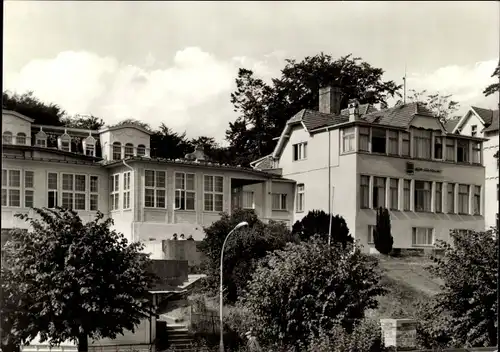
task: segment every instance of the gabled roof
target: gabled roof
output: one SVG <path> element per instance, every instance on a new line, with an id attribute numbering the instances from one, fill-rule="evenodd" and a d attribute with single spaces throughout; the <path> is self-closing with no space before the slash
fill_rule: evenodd
<path id="1" fill-rule="evenodd" d="M 489 109 L 480 108 L 480 107 L 471 106 L 471 108 L 480 118 L 484 124 L 485 125 L 490 125 L 492 122 L 494 111 Z M 498 115 L 498 111 L 496 111 L 497 113 L 497 117 Z"/>
<path id="2" fill-rule="evenodd" d="M 270 154 L 265 156 L 250 163 L 251 167 L 257 170 L 268 170 L 273 168 L 273 162 L 272 155 Z"/>
<path id="3" fill-rule="evenodd" d="M 483 131 L 484 132 L 491 132 L 498 131 L 499 129 L 499 122 L 500 124 L 499 117 L 499 110 L 494 110 L 496 111 L 493 111 L 491 122 Z"/>
<path id="4" fill-rule="evenodd" d="M 460 120 L 460 118 L 455 118 L 447 120 L 446 120 L 444 124 L 445 130 L 446 128 L 447 133 L 453 133 L 453 132 L 455 128 L 458 124 Z"/>
<path id="5" fill-rule="evenodd" d="M 125 124 L 120 124 L 112 126 L 107 126 L 99 130 L 99 134 L 104 132 L 117 130 L 125 128 L 132 128 L 152 136 L 153 133 L 150 131 L 136 124 L 131 123 L 127 123 Z"/>
<path id="6" fill-rule="evenodd" d="M 6 114 L 14 116 L 24 120 L 28 122 L 33 123 L 35 120 L 17 112 L 12 110 L 2 109 L 2 114 Z"/>
<path id="7" fill-rule="evenodd" d="M 465 124 L 468 118 L 471 113 L 475 115 L 478 118 L 485 128 L 484 127 L 483 132 L 492 132 L 498 130 L 498 125 L 499 123 L 498 118 L 499 114 L 499 110 L 494 110 L 482 108 L 474 106 L 471 106 L 469 110 L 460 118 L 458 122 L 453 129 L 453 133 L 458 133 L 460 128 Z"/>

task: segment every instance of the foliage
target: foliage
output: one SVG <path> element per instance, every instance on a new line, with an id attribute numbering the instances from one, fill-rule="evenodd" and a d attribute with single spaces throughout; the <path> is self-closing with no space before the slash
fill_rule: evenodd
<path id="1" fill-rule="evenodd" d="M 122 235 L 110 229 L 112 219 L 103 220 L 103 214 L 99 212 L 94 220 L 84 224 L 75 211 L 59 208 L 55 210 L 43 209 L 34 209 L 37 218 L 22 214 L 15 215 L 30 223 L 31 232 L 14 231 L 12 240 L 6 244 L 6 264 L 2 269 L 7 275 L 2 275 L 3 302 L 9 302 L 6 309 L 2 303 L 1 320 L 7 320 L 11 329 L 3 336 L 2 343 L 12 340 L 30 342 L 38 333 L 41 340 L 56 344 L 69 340 L 77 342 L 81 352 L 87 350 L 87 339 L 114 338 L 125 330 L 133 330 L 142 318 L 148 317 L 151 311 L 148 289 L 155 277 L 148 273 L 150 261 L 147 255 L 141 254 L 144 245 L 137 243 L 128 243 Z"/>
<path id="2" fill-rule="evenodd" d="M 500 82 L 498 81 L 489 85 L 484 89 L 483 93 L 486 97 L 496 93 L 500 91 Z M 496 77 L 499 81 L 500 79 L 500 60 L 499 63 L 495 69 L 491 77 Z"/>
<path id="3" fill-rule="evenodd" d="M 431 328 L 423 328 L 431 331 L 431 337 L 444 331 L 449 334 L 456 345 L 472 347 L 494 346 L 497 342 L 496 332 L 497 320 L 497 293 L 496 288 L 498 256 L 498 229 L 494 229 L 493 232 L 461 232 L 455 231 L 451 234 L 454 244 L 438 241 L 436 247 L 444 251 L 444 255 L 440 257 L 433 257 L 434 265 L 429 268 L 430 272 L 444 281 L 443 291 L 435 296 L 433 304 L 427 308 L 427 316 L 446 316 L 446 319 L 440 317 L 437 321 L 430 318 L 426 321 L 427 325 L 431 324 Z M 426 314 L 425 309 L 421 314 Z"/>
<path id="4" fill-rule="evenodd" d="M 419 92 L 414 90 L 410 90 L 411 95 L 408 97 L 410 101 L 423 103 L 429 109 L 443 122 L 451 118 L 453 118 L 453 114 L 458 111 L 460 106 L 458 102 L 450 99 L 452 96 L 451 94 L 447 95 L 442 95 L 438 93 L 430 94 L 425 90 Z"/>
<path id="5" fill-rule="evenodd" d="M 292 346 L 307 345 L 310 334 L 317 336 L 320 331 L 330 331 L 336 324 L 340 324 L 350 333 L 355 324 L 363 319 L 365 310 L 377 307 L 376 297 L 386 292 L 379 282 L 381 277 L 377 259 L 361 252 L 360 248 L 353 244 L 348 244 L 346 249 L 336 246 L 327 246 L 319 238 L 310 242 L 302 242 L 298 244 L 287 244 L 286 248 L 269 254 L 260 264 L 253 275 L 246 294 L 242 302 L 254 318 L 254 328 L 264 343 L 280 343 Z"/>
<path id="6" fill-rule="evenodd" d="M 380 208 L 377 210 L 376 221 L 376 225 L 374 231 L 374 242 L 376 250 L 382 254 L 388 255 L 391 251 L 393 246 L 394 241 L 391 232 L 391 224 L 389 211 L 385 208 Z"/>
<path id="7" fill-rule="evenodd" d="M 32 91 L 27 92 L 21 95 L 17 93 L 12 93 L 4 90 L 2 98 L 2 105 L 4 109 L 12 110 L 24 115 L 35 120 L 33 124 L 38 124 L 58 126 L 64 125 L 63 124 L 62 120 L 65 115 L 65 111 L 59 106 L 53 103 L 45 103 L 36 97 Z"/>
<path id="8" fill-rule="evenodd" d="M 451 333 L 451 326 L 450 313 L 442 311 L 438 305 L 439 304 L 436 300 L 422 299 L 417 301 L 415 305 L 417 309 L 415 318 L 417 322 L 417 347 L 424 349 L 431 349 L 436 350 L 454 347 L 462 347 L 454 343 Z M 441 312 L 441 314 L 437 314 L 437 312 Z"/>
<path id="9" fill-rule="evenodd" d="M 300 240 L 305 241 L 309 240 L 315 236 L 319 236 L 322 240 L 326 242 L 328 241 L 328 237 L 330 222 L 331 220 L 331 231 L 332 243 L 339 243 L 344 246 L 348 243 L 353 243 L 353 238 L 349 233 L 349 229 L 343 217 L 336 215 L 335 216 L 327 214 L 321 210 L 312 210 L 303 218 L 295 223 L 292 228 L 292 233 L 299 236 Z"/>
<path id="10" fill-rule="evenodd" d="M 181 134 L 174 132 L 164 124 L 162 123 L 159 128 L 155 131 L 151 137 L 151 147 L 154 151 L 155 155 L 154 156 L 163 158 L 172 159 L 184 158 L 185 154 L 192 152 L 192 146 L 187 139 L 185 132 Z"/>
<path id="11" fill-rule="evenodd" d="M 231 151 L 237 163 L 245 165 L 261 156 L 271 153 L 275 145 L 274 138 L 280 135 L 288 120 L 302 109 L 311 109 L 318 110 L 319 102 L 319 87 L 335 84 L 342 89 L 341 107 L 345 109 L 349 100 L 356 98 L 362 103 L 372 103 L 385 102 L 387 98 L 397 95 L 401 87 L 397 85 L 392 81 L 382 81 L 383 70 L 372 66 L 360 58 L 353 57 L 349 55 L 336 59 L 329 55 L 321 53 L 314 56 L 308 56 L 299 62 L 293 59 L 288 59 L 279 77 L 273 78 L 271 82 L 267 83 L 254 75 L 253 71 L 240 67 L 236 81 L 236 89 L 231 95 L 231 102 L 239 116 L 234 122 L 230 123 L 229 128 L 226 132 L 226 138 L 229 142 Z"/>
<path id="12" fill-rule="evenodd" d="M 98 130 L 102 128 L 105 124 L 105 123 L 102 119 L 92 115 L 76 115 L 72 117 L 66 117 L 62 119 L 62 123 L 69 128 L 74 128 L 94 130 Z"/>
<path id="13" fill-rule="evenodd" d="M 236 230 L 228 240 L 224 249 L 223 278 L 226 303 L 234 303 L 240 294 L 245 289 L 258 260 L 264 257 L 267 253 L 276 249 L 284 248 L 285 244 L 292 240 L 291 234 L 284 224 L 272 222 L 267 225 L 260 221 L 253 210 L 235 209 L 230 216 L 224 212 L 220 219 L 205 229 L 206 236 L 198 246 L 199 250 L 207 256 L 204 265 L 207 276 L 207 288 L 215 293 L 219 291 L 221 249 L 225 238 L 236 225 L 243 221 L 248 222 L 249 226 Z"/>
<path id="14" fill-rule="evenodd" d="M 146 130 L 150 131 L 152 130 L 149 124 L 140 120 L 132 118 L 128 118 L 121 121 L 114 125 L 114 126 L 129 125 L 135 125 Z"/>

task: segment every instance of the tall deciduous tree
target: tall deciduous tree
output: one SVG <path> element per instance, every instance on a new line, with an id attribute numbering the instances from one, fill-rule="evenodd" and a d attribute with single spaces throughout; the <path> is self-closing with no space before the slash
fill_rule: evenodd
<path id="1" fill-rule="evenodd" d="M 6 246 L 7 256 L 2 275 L 2 301 L 9 303 L 1 308 L 2 324 L 6 320 L 10 331 L 3 331 L 2 344 L 29 342 L 38 335 L 42 342 L 47 340 L 54 345 L 70 339 L 77 342 L 79 351 L 88 351 L 88 338 L 114 338 L 125 330 L 133 330 L 140 320 L 152 314 L 148 290 L 155 278 L 149 271 L 150 261 L 147 255 L 140 253 L 144 246 L 139 243 L 128 243 L 123 236 L 110 229 L 112 219 L 103 220 L 103 214 L 99 212 L 94 220 L 84 224 L 75 211 L 60 209 L 55 210 L 35 209 L 36 219 L 25 215 L 16 215 L 30 223 L 32 231 L 16 231 Z"/>
<path id="2" fill-rule="evenodd" d="M 385 102 L 388 98 L 399 94 L 400 86 L 391 81 L 382 81 L 383 70 L 372 66 L 360 58 L 353 57 L 349 55 L 336 59 L 329 55 L 321 53 L 315 56 L 305 57 L 301 62 L 291 59 L 287 60 L 280 77 L 274 78 L 269 84 L 257 78 L 251 70 L 241 68 L 236 79 L 236 90 L 231 95 L 231 101 L 235 110 L 239 115 L 235 122 L 231 123 L 226 133 L 226 138 L 230 143 L 230 147 L 236 159 L 241 163 L 245 165 L 261 156 L 268 154 L 273 150 L 275 143 L 274 138 L 280 135 L 288 119 L 301 110 L 305 108 L 317 110 L 319 105 L 318 101 L 319 87 L 335 84 L 342 89 L 342 95 L 341 108 L 347 107 L 348 100 L 355 98 L 362 103 L 372 103 Z"/>
<path id="3" fill-rule="evenodd" d="M 393 246 L 394 241 L 391 232 L 391 224 L 389 211 L 385 208 L 380 208 L 377 210 L 376 223 L 374 234 L 374 242 L 376 250 L 382 254 L 388 255 L 391 251 Z"/>
<path id="4" fill-rule="evenodd" d="M 328 241 L 329 229 L 331 222 L 331 238 L 332 244 L 340 243 L 344 246 L 348 243 L 353 243 L 354 239 L 349 233 L 349 229 L 343 217 L 336 215 L 330 215 L 321 210 L 312 210 L 303 218 L 295 223 L 292 228 L 292 233 L 298 235 L 302 241 L 307 241 L 316 236 L 319 237 L 326 242 Z"/>
<path id="5" fill-rule="evenodd" d="M 72 128 L 86 129 L 93 130 L 98 130 L 104 126 L 105 122 L 101 118 L 91 115 L 76 115 L 71 117 L 66 117 L 62 119 L 62 123 L 67 127 Z"/>
<path id="6" fill-rule="evenodd" d="M 21 95 L 17 93 L 12 93 L 4 90 L 2 100 L 2 105 L 4 109 L 12 110 L 31 118 L 35 120 L 33 123 L 38 124 L 58 126 L 62 126 L 63 122 L 62 120 L 65 116 L 65 112 L 59 105 L 52 103 L 45 103 L 36 97 L 32 91 L 30 91 Z"/>
<path id="7" fill-rule="evenodd" d="M 428 108 L 443 122 L 449 119 L 454 117 L 453 114 L 458 110 L 460 106 L 458 102 L 451 99 L 452 95 L 442 95 L 438 93 L 430 94 L 425 90 L 422 91 L 410 90 L 410 94 L 408 98 L 410 101 L 423 103 Z"/>

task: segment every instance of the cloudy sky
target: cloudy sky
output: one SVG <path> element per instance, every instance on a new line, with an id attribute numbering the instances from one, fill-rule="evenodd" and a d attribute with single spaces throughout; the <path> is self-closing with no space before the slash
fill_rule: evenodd
<path id="1" fill-rule="evenodd" d="M 21 93 L 32 89 L 41 100 L 58 103 L 69 113 L 92 113 L 111 123 L 130 117 L 145 121 L 156 127 L 162 122 L 178 131 L 186 131 L 189 137 L 210 135 L 222 140 L 229 121 L 236 117 L 230 102 L 238 67 L 249 68 L 266 80 L 278 74 L 286 57 L 301 60 L 305 55 L 314 55 L 322 51 L 337 57 L 351 53 L 386 71 L 384 79 L 392 79 L 401 84 L 406 62 L 409 88 L 454 95 L 464 108 L 472 104 L 493 108 L 498 104 L 498 97 L 483 98 L 482 91 L 492 80 L 490 76 L 499 58 L 500 8 L 498 2 L 200 2 L 110 2 L 72 1 L 44 2 L 4 1 L 4 62 L 3 89 Z"/>

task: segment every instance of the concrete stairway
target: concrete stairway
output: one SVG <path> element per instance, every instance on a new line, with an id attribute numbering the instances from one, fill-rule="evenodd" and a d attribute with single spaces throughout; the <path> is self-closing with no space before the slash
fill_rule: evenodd
<path id="1" fill-rule="evenodd" d="M 170 347 L 173 351 L 184 352 L 195 352 L 192 346 L 193 340 L 188 331 L 187 326 L 180 324 L 167 324 L 167 330 Z"/>

